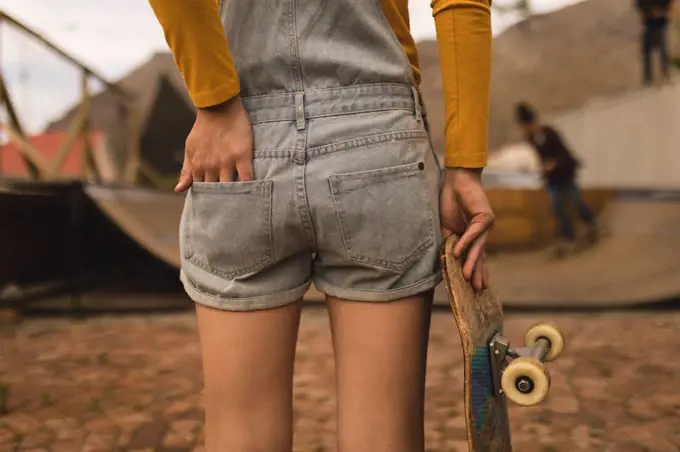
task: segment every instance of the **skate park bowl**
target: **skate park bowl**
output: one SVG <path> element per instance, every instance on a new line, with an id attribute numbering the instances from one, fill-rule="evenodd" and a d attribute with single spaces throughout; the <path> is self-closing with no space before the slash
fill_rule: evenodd
<path id="1" fill-rule="evenodd" d="M 488 191 L 497 216 L 497 224 L 490 241 L 489 266 L 493 288 L 507 307 L 532 309 L 579 308 L 600 308 L 632 306 L 676 299 L 680 294 L 680 193 L 617 192 L 612 190 L 585 190 L 585 198 L 598 214 L 604 234 L 596 245 L 572 254 L 563 259 L 557 259 L 549 246 L 554 236 L 554 227 L 545 195 L 539 190 L 499 190 Z M 155 257 L 173 267 L 179 268 L 178 226 L 183 200 L 182 196 L 156 190 L 113 188 L 85 185 L 85 191 L 103 213 L 124 232 Z M 444 288 L 440 285 L 435 292 L 435 303 L 441 305 L 449 304 Z M 312 287 L 304 299 L 310 302 L 322 301 L 325 296 Z"/>
<path id="2" fill-rule="evenodd" d="M 561 260 L 555 258 L 551 251 L 539 250 L 528 252 L 499 253 L 489 261 L 492 282 L 507 304 L 528 307 L 548 306 L 554 308 L 562 308 L 596 306 L 602 307 L 641 304 L 677 298 L 680 293 L 680 196 L 673 194 L 653 196 L 648 193 L 630 193 L 616 195 L 600 216 L 600 222 L 605 231 L 598 244 Z"/>

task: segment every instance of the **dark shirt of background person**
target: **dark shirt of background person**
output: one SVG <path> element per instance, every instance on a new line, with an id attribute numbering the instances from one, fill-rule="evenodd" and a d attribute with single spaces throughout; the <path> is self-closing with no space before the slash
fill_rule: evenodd
<path id="1" fill-rule="evenodd" d="M 668 23 L 670 10 L 673 0 L 636 0 L 636 5 L 643 19 L 645 26 L 663 26 Z"/>
<path id="2" fill-rule="evenodd" d="M 553 170 L 546 173 L 545 178 L 547 185 L 555 187 L 561 187 L 565 186 L 574 180 L 576 172 L 580 165 L 578 161 L 569 150 L 561 136 L 552 126 L 542 125 L 539 133 L 534 133 L 526 137 L 530 144 L 534 147 L 542 162 L 552 161 L 556 163 Z"/>

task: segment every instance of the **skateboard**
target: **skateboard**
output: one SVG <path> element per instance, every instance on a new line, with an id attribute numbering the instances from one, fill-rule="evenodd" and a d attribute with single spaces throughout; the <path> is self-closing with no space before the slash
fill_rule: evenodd
<path id="1" fill-rule="evenodd" d="M 564 338 L 556 327 L 546 324 L 535 325 L 525 333 L 525 348 L 511 348 L 509 342 L 503 335 L 503 314 L 502 305 L 491 290 L 477 291 L 463 277 L 461 262 L 452 253 L 459 237 L 451 236 L 445 240 L 442 248 L 441 259 L 445 285 L 461 339 L 464 361 L 464 392 L 465 414 L 468 446 L 471 452 L 512 452 L 507 405 L 506 398 L 521 406 L 532 406 L 544 401 L 550 386 L 550 377 L 543 363 L 558 358 L 564 346 Z"/>

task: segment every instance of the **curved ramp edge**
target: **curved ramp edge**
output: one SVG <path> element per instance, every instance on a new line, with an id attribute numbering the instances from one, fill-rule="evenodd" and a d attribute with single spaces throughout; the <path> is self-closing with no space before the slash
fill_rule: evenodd
<path id="1" fill-rule="evenodd" d="M 178 227 L 185 197 L 169 192 L 136 188 L 122 188 L 91 185 L 84 187 L 86 193 L 103 213 L 109 217 L 115 224 L 141 246 L 155 256 L 169 265 L 179 269 L 180 264 L 178 243 L 179 237 Z"/>
<path id="2" fill-rule="evenodd" d="M 507 307 L 538 308 L 596 308 L 632 306 L 680 297 L 680 200 L 632 200 L 615 200 L 608 208 L 602 220 L 607 233 L 598 245 L 557 261 L 549 251 L 517 252 L 497 255 L 489 259 L 492 286 Z M 176 268 L 180 267 L 178 227 L 185 196 L 151 189 L 107 187 L 92 185 L 85 187 L 85 191 L 100 209 L 105 214 L 142 247 L 164 262 Z M 435 291 L 435 304 L 448 305 L 448 295 L 441 284 Z M 312 287 L 305 298 L 311 301 L 322 301 L 325 296 Z"/>
<path id="3" fill-rule="evenodd" d="M 555 259 L 550 251 L 541 251 L 500 255 L 490 260 L 489 265 L 493 285 L 507 306 L 570 308 L 632 306 L 680 297 L 680 200 L 661 201 L 633 199 L 629 200 L 616 200 L 609 206 L 602 219 L 606 234 L 597 245 L 560 260 Z"/>

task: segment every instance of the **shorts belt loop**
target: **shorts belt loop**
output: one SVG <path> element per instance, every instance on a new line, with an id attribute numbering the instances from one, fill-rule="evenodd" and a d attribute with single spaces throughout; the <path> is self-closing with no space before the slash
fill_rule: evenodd
<path id="1" fill-rule="evenodd" d="M 422 122 L 422 113 L 421 109 L 420 96 L 418 90 L 416 86 L 412 86 L 413 97 L 414 103 L 414 111 L 415 117 L 418 122 Z"/>
<path id="2" fill-rule="evenodd" d="M 296 122 L 297 130 L 300 131 L 305 130 L 306 126 L 305 115 L 304 92 L 296 92 L 295 95 L 295 110 Z"/>

